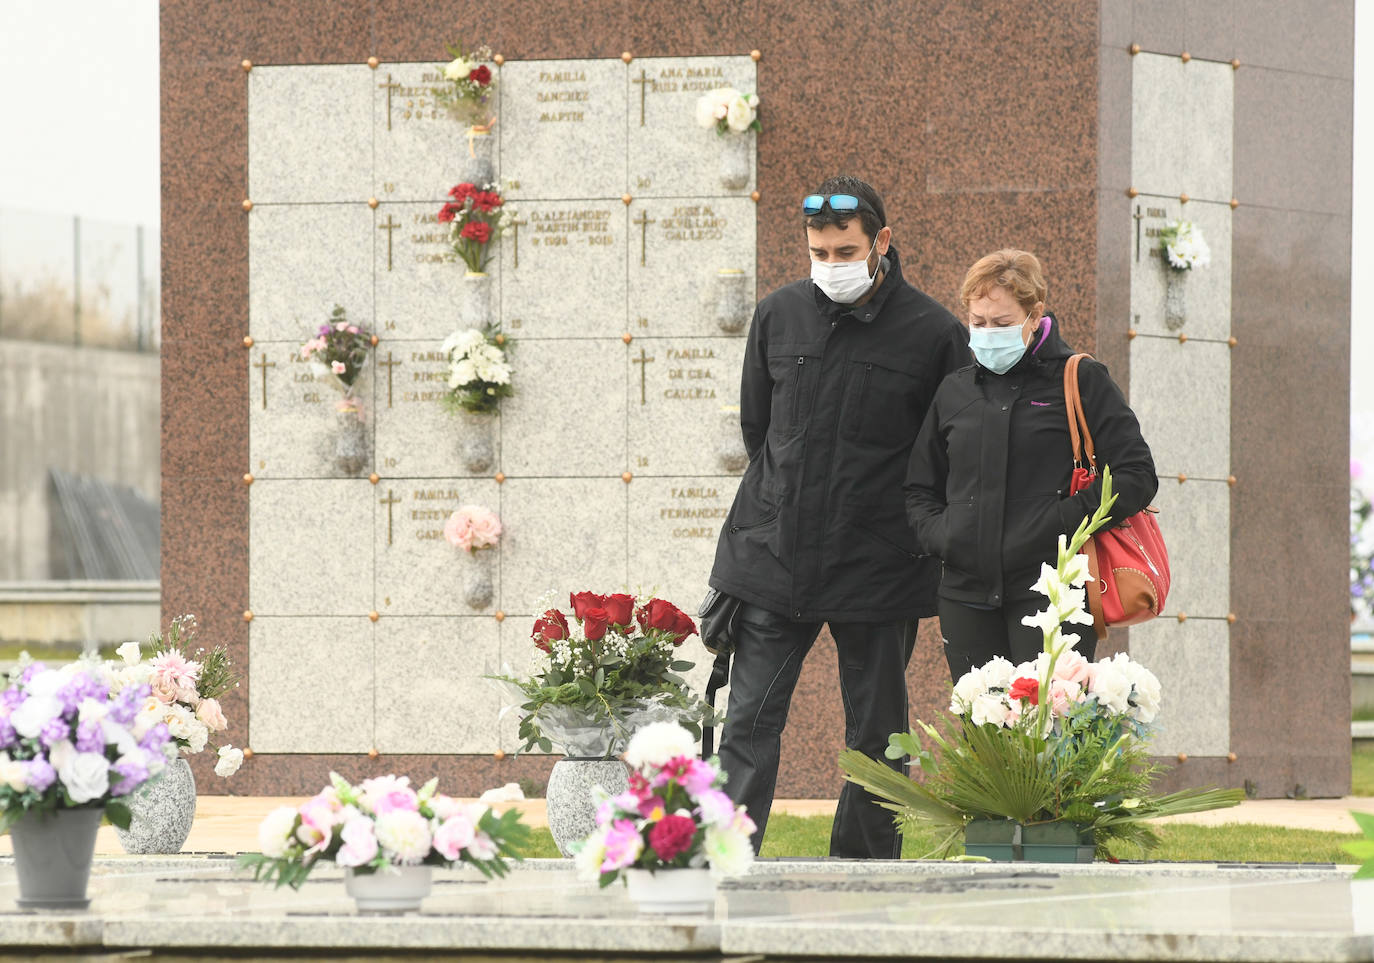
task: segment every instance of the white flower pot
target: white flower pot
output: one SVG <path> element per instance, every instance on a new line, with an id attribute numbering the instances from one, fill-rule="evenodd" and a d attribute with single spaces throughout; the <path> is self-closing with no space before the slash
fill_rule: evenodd
<path id="1" fill-rule="evenodd" d="M 195 815 L 197 798 L 194 775 L 186 757 L 180 756 L 168 764 L 160 775 L 145 783 L 125 799 L 132 815 L 129 830 L 116 828 L 116 834 L 124 851 L 130 854 L 179 854 L 190 832 Z"/>
<path id="2" fill-rule="evenodd" d="M 471 183 L 481 188 L 496 181 L 493 159 L 494 143 L 495 139 L 491 132 L 469 128 L 464 135 L 463 140 L 461 181 Z"/>
<path id="3" fill-rule="evenodd" d="M 394 914 L 418 911 L 424 898 L 429 895 L 432 887 L 432 866 L 392 866 L 370 873 L 359 873 L 350 868 L 345 871 L 346 892 L 355 900 L 358 911 L 366 913 Z"/>
<path id="4" fill-rule="evenodd" d="M 625 871 L 628 894 L 641 913 L 680 914 L 706 914 L 715 902 L 716 886 L 708 868 L 668 868 L 653 872 L 643 869 L 630 869 Z"/>
<path id="5" fill-rule="evenodd" d="M 719 175 L 722 186 L 730 190 L 738 190 L 748 186 L 751 172 L 750 151 L 753 141 L 751 133 L 740 134 L 730 133 L 723 135 L 724 144 L 720 158 Z"/>
<path id="6" fill-rule="evenodd" d="M 592 789 L 597 785 L 609 795 L 617 795 L 629 788 L 629 771 L 624 763 L 616 759 L 587 759 L 565 758 L 556 763 L 551 772 L 546 792 L 547 825 L 562 856 L 571 857 L 571 845 L 587 838 L 595 830 L 597 805 L 593 798 Z"/>

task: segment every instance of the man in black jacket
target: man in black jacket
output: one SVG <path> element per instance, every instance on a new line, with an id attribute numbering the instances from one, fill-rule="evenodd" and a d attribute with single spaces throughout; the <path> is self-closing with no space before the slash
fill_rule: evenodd
<path id="1" fill-rule="evenodd" d="M 826 622 L 837 645 L 847 745 L 881 760 L 890 734 L 908 729 L 905 671 L 914 643 L 916 619 L 934 615 L 938 566 L 920 555 L 905 519 L 902 487 L 908 456 L 936 388 L 945 374 L 969 363 L 966 330 L 946 309 L 905 281 L 879 194 L 856 177 L 835 177 L 802 202 L 812 277 L 780 288 L 758 304 L 748 338 L 741 385 L 741 425 L 750 461 L 719 539 L 710 585 L 743 601 L 720 755 L 732 800 L 745 804 L 757 827 L 753 847 L 761 844 L 775 790 L 781 736 L 801 664 Z M 868 793 L 847 783 L 840 796 L 831 839 L 831 855 L 860 858 L 899 858 L 901 840 L 888 811 L 877 807 Z"/>

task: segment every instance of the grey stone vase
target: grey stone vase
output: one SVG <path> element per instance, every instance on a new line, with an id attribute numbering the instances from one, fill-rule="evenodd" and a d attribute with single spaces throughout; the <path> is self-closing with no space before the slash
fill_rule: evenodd
<path id="1" fill-rule="evenodd" d="M 486 473 L 494 467 L 496 462 L 495 440 L 496 415 L 472 412 L 463 412 L 461 418 L 461 434 L 458 446 L 460 460 L 469 473 L 478 474 Z"/>
<path id="2" fill-rule="evenodd" d="M 355 407 L 341 408 L 336 411 L 336 428 L 334 452 L 335 467 L 343 474 L 351 476 L 359 474 L 367 463 L 367 443 L 364 418 L 361 410 Z"/>
<path id="3" fill-rule="evenodd" d="M 720 269 L 717 274 L 716 291 L 716 323 L 720 330 L 726 333 L 735 334 L 742 331 L 750 319 L 753 309 L 753 302 L 749 295 L 749 277 L 744 271 L 737 269 Z"/>
<path id="4" fill-rule="evenodd" d="M 720 158 L 719 176 L 722 186 L 730 190 L 742 189 L 748 185 L 751 171 L 750 156 L 750 148 L 752 144 L 752 135 L 746 132 L 742 134 L 728 133 L 723 136 L 723 148 Z"/>
<path id="5" fill-rule="evenodd" d="M 484 132 L 470 129 L 464 135 L 462 145 L 462 182 L 472 183 L 478 187 L 483 187 L 496 181 L 493 158 L 495 136 L 489 131 Z"/>
<path id="6" fill-rule="evenodd" d="M 479 549 L 471 553 L 471 557 L 466 560 L 467 568 L 464 579 L 463 588 L 464 601 L 471 608 L 480 610 L 489 607 L 494 599 L 494 575 L 495 559 L 491 549 Z"/>
<path id="7" fill-rule="evenodd" d="M 724 408 L 720 415 L 720 427 L 719 440 L 716 451 L 718 463 L 722 470 L 732 473 L 742 472 L 748 466 L 749 456 L 742 437 L 739 413 L 736 407 Z"/>
<path id="8" fill-rule="evenodd" d="M 597 785 L 609 795 L 617 795 L 629 788 L 629 768 L 617 759 L 583 759 L 569 757 L 558 761 L 551 772 L 546 793 L 546 802 L 548 826 L 559 851 L 565 857 L 572 856 L 571 845 L 586 838 L 595 830 L 597 804 L 592 791 Z"/>
<path id="9" fill-rule="evenodd" d="M 1186 284 L 1189 271 L 1176 269 L 1166 264 L 1165 315 L 1165 327 L 1171 331 L 1179 331 L 1186 321 L 1187 307 L 1187 295 Z"/>
<path id="10" fill-rule="evenodd" d="M 20 894 L 16 902 L 21 909 L 61 910 L 83 910 L 90 905 L 86 894 L 96 837 L 103 814 L 103 806 L 64 809 L 26 815 L 12 826 L 11 831 Z"/>
<path id="11" fill-rule="evenodd" d="M 125 852 L 131 854 L 175 854 L 180 852 L 188 837 L 194 818 L 197 798 L 194 776 L 187 760 L 180 756 L 166 767 L 161 775 L 147 782 L 126 799 L 132 816 L 129 830 L 116 829 L 116 834 Z"/>

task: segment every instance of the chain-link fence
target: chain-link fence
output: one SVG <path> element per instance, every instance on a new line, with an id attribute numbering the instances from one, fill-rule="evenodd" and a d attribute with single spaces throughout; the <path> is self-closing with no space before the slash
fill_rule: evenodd
<path id="1" fill-rule="evenodd" d="M 158 352 L 160 337 L 160 243 L 156 229 L 135 224 L 106 222 L 87 218 L 0 208 L 0 339 L 16 339 L 149 352 Z"/>

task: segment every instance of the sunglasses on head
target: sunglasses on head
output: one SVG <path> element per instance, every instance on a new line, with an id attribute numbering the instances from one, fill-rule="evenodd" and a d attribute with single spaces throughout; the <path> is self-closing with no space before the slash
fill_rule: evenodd
<path id="1" fill-rule="evenodd" d="M 855 195 L 844 193 L 837 193 L 828 195 L 816 194 L 805 196 L 802 203 L 803 213 L 808 216 L 818 215 L 827 205 L 834 212 L 838 214 L 853 214 L 862 209 L 876 216 L 876 211 L 866 202 Z"/>

